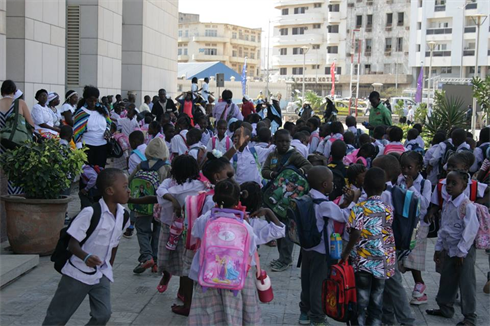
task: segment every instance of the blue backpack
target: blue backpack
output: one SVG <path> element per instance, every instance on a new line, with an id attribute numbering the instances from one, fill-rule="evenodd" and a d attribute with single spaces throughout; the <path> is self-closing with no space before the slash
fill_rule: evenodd
<path id="1" fill-rule="evenodd" d="M 325 234 L 324 239 L 328 238 L 326 230 L 327 222 L 325 225 L 323 232 L 319 231 L 317 226 L 317 222 L 314 205 L 317 205 L 325 201 L 329 201 L 326 199 L 313 199 L 309 194 L 301 197 L 290 200 L 290 206 L 287 210 L 286 233 L 288 238 L 293 242 L 299 245 L 303 248 L 308 249 L 312 248 L 320 244 L 322 238 L 322 234 Z M 326 246 L 329 241 L 325 240 Z M 327 248 L 325 252 L 329 252 Z"/>
<path id="2" fill-rule="evenodd" d="M 421 154 L 423 157 L 425 153 L 425 152 L 424 148 L 423 148 L 417 143 L 413 144 L 411 144 L 411 151 L 414 151 Z"/>
<path id="3" fill-rule="evenodd" d="M 420 205 L 419 200 L 413 193 L 413 191 L 405 190 L 398 186 L 394 186 L 387 189 L 391 192 L 393 207 L 393 222 L 392 227 L 397 251 L 401 251 L 397 258 L 400 260 L 409 254 L 416 244 L 415 239 L 420 212 Z"/>

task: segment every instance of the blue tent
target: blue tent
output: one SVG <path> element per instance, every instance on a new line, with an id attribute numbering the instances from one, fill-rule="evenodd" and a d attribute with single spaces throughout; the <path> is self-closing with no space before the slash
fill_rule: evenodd
<path id="1" fill-rule="evenodd" d="M 182 63 L 178 63 L 178 72 L 177 76 L 179 77 L 185 76 L 185 79 L 190 80 L 194 77 L 201 79 L 208 77 L 214 76 L 218 73 L 224 73 L 224 81 L 230 81 L 232 76 L 234 76 L 236 81 L 241 81 L 241 75 L 230 68 L 224 64 L 220 62 L 216 61 L 217 62 L 198 62 Z"/>

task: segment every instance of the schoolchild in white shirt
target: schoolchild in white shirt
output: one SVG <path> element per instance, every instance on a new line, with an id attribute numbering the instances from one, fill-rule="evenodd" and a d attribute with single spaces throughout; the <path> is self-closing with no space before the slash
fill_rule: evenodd
<path id="1" fill-rule="evenodd" d="M 232 138 L 226 135 L 227 127 L 227 122 L 224 120 L 219 120 L 216 125 L 217 135 L 212 136 L 207 143 L 206 147 L 209 152 L 215 150 L 219 151 L 223 154 L 227 152 L 233 145 Z"/>
<path id="2" fill-rule="evenodd" d="M 417 123 L 413 125 L 413 128 L 418 130 L 419 134 L 416 139 L 418 144 L 421 148 L 425 148 L 425 143 L 422 137 L 421 138 L 422 131 L 423 129 L 421 124 L 419 123 Z"/>
<path id="3" fill-rule="evenodd" d="M 165 141 L 170 154 L 172 153 L 171 145 L 171 141 L 175 134 L 175 128 L 173 124 L 169 123 L 168 123 L 164 125 L 163 126 L 162 128 L 165 139 L 164 138 Z"/>
<path id="4" fill-rule="evenodd" d="M 213 132 L 208 129 L 209 123 L 208 118 L 206 115 L 202 114 L 203 115 L 199 115 L 196 119 L 197 123 L 194 128 L 201 130 L 202 134 L 200 141 L 202 145 L 208 144 L 209 140 L 214 136 Z"/>
<path id="5" fill-rule="evenodd" d="M 186 136 L 187 140 L 187 145 L 189 146 L 189 150 L 188 154 L 196 159 L 198 163 L 199 167 L 201 167 L 204 162 L 206 158 L 205 156 L 206 154 L 206 148 L 200 141 L 200 140 L 202 136 L 202 131 L 196 128 L 191 128 L 188 132 Z"/>
<path id="6" fill-rule="evenodd" d="M 112 266 L 113 266 L 119 242 L 124 231 L 129 225 L 129 219 L 125 217 L 125 211 L 122 205 L 126 204 L 129 198 L 128 180 L 125 174 L 119 169 L 108 168 L 100 173 L 97 180 L 97 187 L 101 190 L 103 198 L 99 202 L 101 214 L 99 223 L 91 235 L 86 238 L 94 210 L 92 206 L 82 210 L 68 228 L 67 232 L 71 237 L 69 244 L 69 249 L 73 254 L 61 271 L 63 275 L 60 281 L 56 292 L 49 306 L 43 325 L 65 325 L 84 300 L 87 294 L 90 298 L 90 312 L 91 318 L 88 325 L 106 325 L 111 317 L 110 283 L 114 281 Z"/>
<path id="7" fill-rule="evenodd" d="M 473 244 L 479 227 L 479 223 L 475 206 L 464 193 L 468 182 L 468 174 L 464 171 L 451 171 L 448 175 L 446 181 L 446 188 L 448 197 L 443 206 L 441 223 L 435 248 L 434 259 L 437 265 L 442 265 L 441 274 L 438 293 L 436 299 L 439 309 L 426 310 L 427 314 L 446 318 L 452 318 L 454 314 L 454 304 L 457 299 L 458 289 L 461 294 L 461 308 L 464 319 L 459 325 L 476 325 L 477 320 L 476 311 L 476 281 L 475 272 L 476 250 Z"/>
<path id="8" fill-rule="evenodd" d="M 439 174 L 439 165 L 430 166 L 431 163 L 434 157 L 435 152 L 440 150 L 439 149 L 440 144 L 444 142 L 446 138 L 445 134 L 442 132 L 437 132 L 434 136 L 431 142 L 431 145 L 424 155 L 424 164 L 427 169 L 427 178 L 431 183 L 433 185 L 437 184 L 439 180 L 438 178 Z"/>
<path id="9" fill-rule="evenodd" d="M 343 140 L 344 129 L 342 123 L 338 121 L 336 121 L 332 123 L 330 128 L 331 130 L 332 135 L 329 139 L 324 141 L 324 146 L 322 154 L 328 159 L 330 156 L 331 149 L 332 143 L 336 141 L 337 140 Z"/>
<path id="10" fill-rule="evenodd" d="M 473 152 L 475 156 L 475 161 L 473 165 L 469 171 L 473 173 L 479 170 L 486 156 L 487 149 L 490 148 L 490 127 L 486 127 L 482 129 L 480 133 L 479 146 L 475 148 Z"/>
<path id="11" fill-rule="evenodd" d="M 315 152 L 316 151 L 321 139 L 320 138 L 320 131 L 319 129 L 320 123 L 319 119 L 315 118 L 309 118 L 306 124 L 308 128 L 312 131 L 310 136 L 309 145 L 309 154 L 311 154 Z"/>
<path id="12" fill-rule="evenodd" d="M 132 132 L 129 136 L 130 145 L 132 149 L 132 153 L 129 158 L 128 167 L 128 171 L 131 175 L 136 168 L 139 163 L 143 162 L 141 161 L 146 161 L 146 158 L 144 154 L 147 146 L 144 142 L 144 136 L 143 132 L 137 130 Z"/>
<path id="13" fill-rule="evenodd" d="M 128 108 L 128 112 L 126 117 L 118 119 L 118 124 L 121 129 L 122 133 L 129 137 L 130 134 L 134 131 L 139 128 L 139 125 L 136 116 L 137 113 L 135 109 L 134 104 L 131 104 Z"/>
<path id="14" fill-rule="evenodd" d="M 293 146 L 299 152 L 300 152 L 303 157 L 307 159 L 308 157 L 308 136 L 306 133 L 302 132 L 296 132 L 293 137 L 293 139 L 291 142 L 291 146 Z"/>
<path id="15" fill-rule="evenodd" d="M 190 118 L 186 115 L 181 115 L 177 120 L 175 128 L 178 133 L 172 138 L 171 143 L 171 147 L 172 153 L 174 157 L 188 153 L 189 148 L 188 147 L 186 137 L 188 131 L 191 127 L 191 122 Z"/>

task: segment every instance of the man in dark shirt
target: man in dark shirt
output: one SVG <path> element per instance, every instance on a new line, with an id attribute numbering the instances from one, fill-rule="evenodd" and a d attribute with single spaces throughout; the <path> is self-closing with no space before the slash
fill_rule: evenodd
<path id="1" fill-rule="evenodd" d="M 175 104 L 172 100 L 168 100 L 166 94 L 166 90 L 164 89 L 160 89 L 158 93 L 158 97 L 159 97 L 158 101 L 154 104 L 151 113 L 156 116 L 156 121 L 160 121 L 161 118 L 164 113 L 173 113 L 177 111 Z"/>

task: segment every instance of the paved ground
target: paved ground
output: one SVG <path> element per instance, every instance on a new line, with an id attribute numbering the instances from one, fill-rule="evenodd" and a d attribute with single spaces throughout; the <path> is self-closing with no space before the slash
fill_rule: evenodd
<path id="1" fill-rule="evenodd" d="M 155 290 L 160 277 L 148 272 L 136 276 L 131 271 L 137 265 L 138 251 L 137 238 L 122 239 L 114 268 L 115 282 L 112 287 L 112 308 L 113 312 L 110 325 L 186 325 L 186 318 L 175 315 L 170 310 L 171 305 L 177 301 L 176 296 L 178 282 L 176 278 L 172 279 L 167 293 L 161 294 Z M 39 266 L 13 283 L 0 290 L 0 325 L 40 325 L 57 286 L 60 276 L 54 269 L 48 257 L 41 257 Z M 300 269 L 294 267 L 283 273 L 268 273 L 271 276 L 275 297 L 272 303 L 261 305 L 263 325 L 296 325 L 299 314 Z M 427 254 L 428 271 L 423 274 L 428 288 L 429 304 L 411 308 L 419 325 L 454 325 L 462 319 L 460 308 L 456 307 L 456 316 L 449 320 L 426 316 L 425 309 L 436 307 L 434 299 L 437 291 L 439 276 L 434 270 L 434 264 L 430 261 L 432 256 Z M 476 271 L 477 275 L 477 309 L 479 325 L 488 325 L 490 320 L 490 297 L 483 294 L 482 288 L 486 281 L 486 274 L 489 270 L 488 258 L 483 251 L 478 251 Z M 83 325 L 89 320 L 89 307 L 87 299 L 71 319 L 69 325 Z M 263 265 L 277 257 L 276 249 L 263 246 L 259 250 Z M 413 282 L 410 274 L 404 274 L 404 284 L 407 294 L 411 293 Z M 70 215 L 76 215 L 78 203 L 74 202 L 70 205 Z M 433 253 L 433 243 L 429 242 L 429 252 Z M 296 246 L 294 253 L 296 258 L 299 251 Z M 329 321 L 333 326 L 342 324 Z"/>

